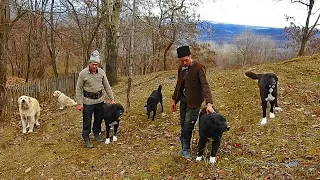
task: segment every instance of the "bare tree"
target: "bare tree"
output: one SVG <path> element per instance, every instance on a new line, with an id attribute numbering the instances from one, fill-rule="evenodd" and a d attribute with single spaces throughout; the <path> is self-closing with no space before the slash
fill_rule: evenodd
<path id="1" fill-rule="evenodd" d="M 194 10 L 199 5 L 200 1 L 198 0 L 150 0 L 148 1 L 136 1 L 137 8 L 135 29 L 135 43 L 140 45 L 134 47 L 135 57 L 134 68 L 134 73 L 142 73 L 152 72 L 160 70 L 167 70 L 172 67 L 172 61 L 168 61 L 168 59 L 175 58 L 175 54 L 173 50 L 174 47 L 179 45 L 188 43 L 189 44 L 196 40 L 197 33 L 196 24 L 198 17 Z M 128 50 L 128 37 L 130 36 L 130 32 L 129 28 L 131 24 L 127 22 L 131 14 L 126 11 L 132 11 L 132 9 L 128 2 L 124 2 L 124 10 L 122 14 L 123 19 L 121 29 L 121 37 L 124 49 Z"/>
<path id="2" fill-rule="evenodd" d="M 128 80 L 127 95 L 127 108 L 129 112 L 131 106 L 130 101 L 130 97 L 132 85 L 133 67 L 134 47 L 135 27 L 136 9 L 136 0 L 133 0 L 132 9 L 132 20 L 130 36 L 130 42 L 129 59 L 129 70 L 128 74 L 129 74 Z"/>
<path id="3" fill-rule="evenodd" d="M 4 101 L 6 94 L 5 89 L 6 91 L 7 73 L 7 62 L 5 54 L 5 50 L 7 45 L 8 39 L 10 17 L 9 14 L 10 10 L 9 9 L 8 0 L 1 0 L 0 9 L 0 100 L 1 98 L 0 105 L 0 117 L 2 117 L 4 109 L 5 103 L 7 101 Z"/>
<path id="4" fill-rule="evenodd" d="M 303 37 L 303 27 L 296 25 L 296 24 L 293 17 L 288 17 L 288 21 L 290 19 L 291 21 L 289 26 L 284 29 L 286 39 L 289 40 L 286 42 L 286 46 L 289 48 L 291 48 L 297 55 L 301 48 L 301 45 Z M 315 29 L 311 33 L 308 40 L 305 45 L 305 47 L 304 54 L 308 53 L 312 53 L 318 50 L 319 48 L 319 43 L 318 45 L 319 39 L 317 36 L 317 32 L 318 34 L 319 30 Z"/>
<path id="5" fill-rule="evenodd" d="M 235 37 L 234 42 L 235 46 L 234 55 L 235 53 L 237 59 L 238 65 L 242 65 L 241 66 L 249 64 L 262 62 L 267 60 L 271 60 L 274 58 L 275 50 L 275 44 L 271 38 L 269 37 L 255 35 L 251 30 L 247 30 Z"/>
<path id="6" fill-rule="evenodd" d="M 106 0 L 108 1 L 104 1 L 104 7 L 106 10 L 106 16 L 104 30 L 105 34 L 104 38 L 103 53 L 105 61 L 105 66 L 106 74 L 111 85 L 115 84 L 118 80 L 117 73 L 117 63 L 119 43 L 118 44 L 119 34 L 120 17 L 121 7 L 121 0 Z"/>
<path id="7" fill-rule="evenodd" d="M 54 9 L 55 1 L 53 0 L 51 0 L 50 11 L 50 19 L 49 23 L 50 31 L 50 44 L 49 41 L 46 37 L 46 44 L 49 51 L 50 56 L 51 60 L 51 65 L 53 69 L 54 75 L 56 77 L 58 77 L 57 65 L 56 60 L 56 46 L 55 42 L 54 21 Z M 46 27 L 46 34 L 48 37 L 47 29 Z"/>
<path id="8" fill-rule="evenodd" d="M 313 7 L 314 9 L 315 0 L 290 0 L 291 3 L 298 3 L 302 6 L 305 6 L 307 9 L 307 15 L 305 23 L 305 25 L 301 27 L 302 34 L 300 42 L 300 47 L 298 52 L 298 56 L 302 56 L 303 55 L 308 41 L 315 29 L 319 24 L 318 23 L 320 17 L 320 13 L 318 10 L 320 9 L 318 9 L 314 11 Z M 312 15 L 316 16 L 316 20 L 312 23 L 310 21 L 311 16 L 314 16 Z M 277 1 L 284 1 L 282 0 L 274 0 Z"/>
<path id="9" fill-rule="evenodd" d="M 76 23 L 80 37 L 81 46 L 82 52 L 83 67 L 86 67 L 88 63 L 88 59 L 91 49 L 93 42 L 94 41 L 99 29 L 100 25 L 105 17 L 105 10 L 103 11 L 102 12 L 100 16 L 94 15 L 97 11 L 96 7 L 98 6 L 93 3 L 94 2 L 88 1 L 84 1 L 80 3 L 83 6 L 77 7 L 79 6 L 79 2 L 74 2 L 71 0 L 66 0 L 67 3 L 63 3 L 67 9 L 69 11 L 72 13 L 71 17 Z"/>

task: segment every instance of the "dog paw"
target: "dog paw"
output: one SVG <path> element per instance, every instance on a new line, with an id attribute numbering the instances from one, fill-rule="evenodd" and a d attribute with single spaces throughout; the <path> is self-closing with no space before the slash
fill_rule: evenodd
<path id="1" fill-rule="evenodd" d="M 280 107 L 275 107 L 275 109 L 274 107 L 275 111 L 280 112 L 284 110 Z"/>
<path id="2" fill-rule="evenodd" d="M 28 133 L 32 133 L 33 131 L 34 130 L 29 130 Z"/>
<path id="3" fill-rule="evenodd" d="M 59 107 L 60 110 L 64 109 L 62 108 L 64 107 Z"/>
<path id="4" fill-rule="evenodd" d="M 270 112 L 269 116 L 270 116 L 271 119 L 275 118 L 275 114 Z"/>
<path id="5" fill-rule="evenodd" d="M 110 138 L 108 138 L 105 140 L 105 144 L 110 144 Z"/>
<path id="6" fill-rule="evenodd" d="M 25 134 L 27 133 L 26 130 L 23 130 L 22 133 Z"/>
<path id="7" fill-rule="evenodd" d="M 261 125 L 263 125 L 267 123 L 267 118 L 262 118 L 261 123 Z"/>
<path id="8" fill-rule="evenodd" d="M 214 164 L 216 161 L 216 157 L 210 157 L 209 163 Z"/>
<path id="9" fill-rule="evenodd" d="M 196 161 L 201 161 L 202 160 L 202 156 L 197 156 L 196 159 Z"/>
<path id="10" fill-rule="evenodd" d="M 113 136 L 113 141 L 117 141 L 117 139 L 118 141 L 117 136 Z"/>

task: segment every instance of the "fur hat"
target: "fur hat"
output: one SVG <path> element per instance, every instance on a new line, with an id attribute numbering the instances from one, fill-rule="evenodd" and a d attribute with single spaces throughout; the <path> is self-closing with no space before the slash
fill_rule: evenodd
<path id="1" fill-rule="evenodd" d="M 189 47 L 190 46 L 182 46 L 178 48 L 177 49 L 177 54 L 178 58 L 179 58 L 191 55 L 191 53 Z"/>
<path id="2" fill-rule="evenodd" d="M 100 58 L 99 51 L 98 50 L 94 50 L 91 54 L 90 56 L 89 63 L 100 63 Z"/>

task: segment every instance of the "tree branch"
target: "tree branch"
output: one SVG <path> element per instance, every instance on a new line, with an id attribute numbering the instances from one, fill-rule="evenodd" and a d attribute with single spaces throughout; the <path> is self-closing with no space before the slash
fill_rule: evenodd
<path id="1" fill-rule="evenodd" d="M 309 7 L 310 5 L 299 0 L 291 0 L 291 3 L 300 3 Z"/>

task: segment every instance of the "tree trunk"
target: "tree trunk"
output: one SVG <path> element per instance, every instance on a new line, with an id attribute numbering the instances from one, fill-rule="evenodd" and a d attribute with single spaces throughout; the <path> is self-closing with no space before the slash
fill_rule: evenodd
<path id="1" fill-rule="evenodd" d="M 48 40 L 46 40 L 47 48 L 48 48 L 51 60 L 51 64 L 54 74 L 55 78 L 59 77 L 58 76 L 56 61 L 56 48 L 54 34 L 54 23 L 53 16 L 54 0 L 51 1 L 50 16 L 50 46 Z"/>
<path id="2" fill-rule="evenodd" d="M 86 46 L 82 47 L 82 54 L 83 58 L 82 56 L 83 62 L 83 68 L 86 68 L 88 65 L 88 60 L 89 54 L 86 47 L 84 47 Z M 83 45 L 85 45 L 84 43 Z"/>
<path id="3" fill-rule="evenodd" d="M 30 74 L 30 70 L 31 58 L 31 35 L 33 27 L 33 23 L 32 18 L 30 20 L 29 29 L 27 48 L 27 72 L 25 80 L 25 82 L 28 82 Z"/>
<path id="4" fill-rule="evenodd" d="M 0 105 L 0 114 L 1 120 L 4 116 L 4 108 L 6 104 L 5 98 L 6 96 L 6 92 L 7 72 L 7 59 L 5 56 L 5 50 L 7 46 L 8 41 L 9 21 L 9 14 L 10 12 L 7 0 L 1 0 L 0 8 L 0 100 L 1 98 Z"/>
<path id="5" fill-rule="evenodd" d="M 307 38 L 302 38 L 301 44 L 300 47 L 298 54 L 298 56 L 303 56 L 306 45 L 306 44 L 308 40 Z"/>
<path id="6" fill-rule="evenodd" d="M 172 40 L 166 48 L 164 52 L 164 62 L 163 60 L 164 65 L 163 68 L 164 66 L 164 71 L 167 71 L 167 54 L 173 44 L 174 40 L 173 42 Z"/>
<path id="7" fill-rule="evenodd" d="M 118 79 L 117 74 L 117 66 L 118 48 L 119 30 L 120 20 L 121 4 L 121 0 L 115 0 L 111 3 L 107 1 L 105 5 L 108 10 L 107 11 L 107 15 L 105 27 L 106 33 L 105 39 L 104 50 L 105 66 L 106 75 L 107 75 L 109 82 L 111 86 L 117 83 Z"/>
<path id="8" fill-rule="evenodd" d="M 131 106 L 130 101 L 130 94 L 132 86 L 133 66 L 133 59 L 134 55 L 133 51 L 134 47 L 134 43 L 135 27 L 135 11 L 136 7 L 135 5 L 136 1 L 134 0 L 133 1 L 133 6 L 132 19 L 132 23 L 130 35 L 130 44 L 129 61 L 129 76 L 128 80 L 127 95 L 127 110 L 129 111 Z"/>
<path id="9" fill-rule="evenodd" d="M 67 75 L 69 70 L 69 59 L 70 55 L 69 57 L 69 52 L 66 52 L 65 63 L 65 73 L 63 74 Z"/>

